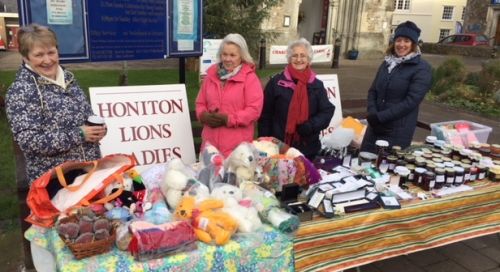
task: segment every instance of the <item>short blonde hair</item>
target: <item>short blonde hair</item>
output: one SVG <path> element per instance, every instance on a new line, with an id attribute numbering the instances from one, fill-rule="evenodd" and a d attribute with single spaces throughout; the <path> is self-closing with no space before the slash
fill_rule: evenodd
<path id="1" fill-rule="evenodd" d="M 293 53 L 293 49 L 296 47 L 301 46 L 305 48 L 308 54 L 307 59 L 308 57 L 308 62 L 311 63 L 312 62 L 313 54 L 313 50 L 311 45 L 309 41 L 308 41 L 304 38 L 300 38 L 300 39 L 290 42 L 287 48 L 287 60 L 290 64 Z"/>
<path id="2" fill-rule="evenodd" d="M 39 44 L 47 47 L 54 46 L 57 48 L 57 38 L 55 32 L 47 27 L 36 24 L 32 24 L 21 27 L 18 31 L 17 36 L 20 54 L 27 59 L 30 51 L 35 45 L 35 44 Z"/>
<path id="3" fill-rule="evenodd" d="M 254 65 L 254 61 L 249 52 L 249 50 L 246 42 L 243 36 L 237 33 L 231 33 L 227 35 L 226 35 L 223 40 L 218 50 L 217 54 L 217 58 L 219 62 L 222 61 L 220 57 L 222 53 L 223 49 L 226 44 L 233 44 L 238 46 L 240 50 L 240 53 L 242 61 L 249 64 Z"/>

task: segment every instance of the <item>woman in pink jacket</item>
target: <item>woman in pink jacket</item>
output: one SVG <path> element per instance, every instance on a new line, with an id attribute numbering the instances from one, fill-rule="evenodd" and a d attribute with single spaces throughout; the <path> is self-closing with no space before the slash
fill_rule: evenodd
<path id="1" fill-rule="evenodd" d="M 253 141 L 255 124 L 261 113 L 263 102 L 263 92 L 261 83 L 255 72 L 255 66 L 252 58 L 249 53 L 245 39 L 239 34 L 228 34 L 223 40 L 218 51 L 219 62 L 211 66 L 207 72 L 196 100 L 196 113 L 199 120 L 204 125 L 202 133 L 202 151 L 206 143 L 213 144 L 226 158 L 232 150 L 242 142 L 249 142 Z"/>

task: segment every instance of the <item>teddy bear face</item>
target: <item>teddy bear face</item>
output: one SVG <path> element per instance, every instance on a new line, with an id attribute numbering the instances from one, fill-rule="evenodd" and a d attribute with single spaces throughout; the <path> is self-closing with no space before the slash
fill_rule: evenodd
<path id="1" fill-rule="evenodd" d="M 211 196 L 217 199 L 224 200 L 228 200 L 226 199 L 232 198 L 238 201 L 242 199 L 242 192 L 238 187 L 228 184 L 224 184 L 220 186 L 215 188 L 214 188 L 211 194 Z"/>
<path id="2" fill-rule="evenodd" d="M 195 198 L 191 197 L 183 197 L 181 201 L 177 207 L 174 213 L 176 218 L 181 219 L 188 219 L 192 217 L 192 213 L 195 206 Z"/>
<path id="3" fill-rule="evenodd" d="M 256 159 L 253 151 L 249 143 L 243 143 L 235 147 L 237 148 L 233 150 L 228 159 L 230 164 L 237 167 L 240 166 L 246 167 L 250 167 L 255 164 L 256 164 Z"/>

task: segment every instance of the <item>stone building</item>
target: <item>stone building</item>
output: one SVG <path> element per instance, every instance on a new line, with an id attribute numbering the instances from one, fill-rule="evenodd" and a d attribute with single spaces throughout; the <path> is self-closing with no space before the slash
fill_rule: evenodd
<path id="1" fill-rule="evenodd" d="M 465 32 L 470 32 L 483 34 L 491 38 L 489 45 L 500 46 L 500 0 L 468 0 L 464 20 L 464 28 Z"/>
<path id="2" fill-rule="evenodd" d="M 376 58 L 381 57 L 388 43 L 390 32 L 390 25 L 393 8 L 393 0 L 284 0 L 282 5 L 273 10 L 271 18 L 263 25 L 263 29 L 276 31 L 281 35 L 272 44 L 286 45 L 288 41 L 302 36 L 315 44 L 332 44 L 336 39 L 340 39 L 341 47 L 341 52 L 344 56 L 348 51 L 353 49 L 359 51 L 359 56 L 363 58 Z"/>

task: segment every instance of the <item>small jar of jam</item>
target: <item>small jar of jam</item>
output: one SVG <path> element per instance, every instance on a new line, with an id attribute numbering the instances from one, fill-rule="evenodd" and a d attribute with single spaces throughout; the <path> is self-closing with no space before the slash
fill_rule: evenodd
<path id="1" fill-rule="evenodd" d="M 410 154 L 408 154 L 404 156 L 404 160 L 409 164 L 414 164 L 415 160 L 415 156 Z"/>
<path id="2" fill-rule="evenodd" d="M 462 166 L 464 169 L 464 184 L 470 181 L 470 171 L 471 165 L 469 164 L 462 164 Z"/>
<path id="3" fill-rule="evenodd" d="M 400 178 L 398 183 L 399 187 L 404 188 L 404 189 L 408 188 L 406 184 L 409 180 L 408 179 L 410 174 L 410 170 L 407 168 L 403 166 L 397 166 L 394 171 L 399 177 Z"/>
<path id="4" fill-rule="evenodd" d="M 445 186 L 449 186 L 448 187 L 453 185 L 455 180 L 455 172 L 454 168 L 448 167 L 450 168 L 446 168 L 445 171 L 446 181 Z"/>
<path id="5" fill-rule="evenodd" d="M 395 145 L 391 147 L 391 155 L 393 155 L 397 156 L 398 152 L 402 152 L 402 150 L 401 146 Z"/>
<path id="6" fill-rule="evenodd" d="M 487 167 L 483 165 L 479 165 L 477 166 L 478 172 L 478 180 L 483 180 L 487 175 Z"/>
<path id="7" fill-rule="evenodd" d="M 467 158 L 463 159 L 460 161 L 462 164 L 469 164 L 470 165 L 471 164 L 471 160 Z"/>
<path id="8" fill-rule="evenodd" d="M 393 173 L 397 163 L 397 157 L 394 155 L 389 155 L 388 157 L 387 155 L 388 167 L 388 171 L 389 173 Z"/>
<path id="9" fill-rule="evenodd" d="M 405 166 L 410 172 L 408 177 L 408 181 L 412 182 L 413 183 L 414 183 L 415 177 L 415 165 L 413 164 L 406 164 L 406 166 Z"/>
<path id="10" fill-rule="evenodd" d="M 388 169 L 387 155 L 388 152 L 389 142 L 384 140 L 377 140 L 375 143 L 377 151 L 376 167 L 383 173 L 386 173 Z"/>
<path id="11" fill-rule="evenodd" d="M 377 157 L 377 155 L 373 153 L 364 151 L 359 153 L 359 163 L 362 168 L 368 168 L 372 166 L 374 164 Z"/>
<path id="12" fill-rule="evenodd" d="M 488 177 L 490 181 L 495 182 L 500 182 L 500 166 L 498 165 L 493 165 L 489 170 L 489 172 Z"/>
<path id="13" fill-rule="evenodd" d="M 396 165 L 399 166 L 405 166 L 407 164 L 405 160 L 401 159 L 399 159 L 396 161 Z"/>
<path id="14" fill-rule="evenodd" d="M 476 166 L 472 165 L 470 168 L 470 181 L 472 182 L 477 180 L 478 172 L 478 168 Z"/>
<path id="15" fill-rule="evenodd" d="M 415 171 L 414 184 L 420 187 L 422 184 L 423 174 L 424 174 L 426 170 L 425 168 L 417 167 L 416 166 Z"/>
<path id="16" fill-rule="evenodd" d="M 459 166 L 455 166 L 453 169 L 455 170 L 455 178 L 454 185 L 459 186 L 463 184 L 464 182 L 464 168 Z"/>
<path id="17" fill-rule="evenodd" d="M 444 161 L 440 158 L 435 157 L 435 158 L 432 159 L 433 162 L 437 163 L 441 163 Z"/>
<path id="18" fill-rule="evenodd" d="M 435 171 L 436 176 L 435 179 L 435 185 L 434 187 L 435 189 L 439 189 L 443 187 L 446 181 L 445 170 L 444 168 L 436 168 Z"/>
<path id="19" fill-rule="evenodd" d="M 422 188 L 427 191 L 429 191 L 433 189 L 435 185 L 435 181 L 436 175 L 434 172 L 430 171 L 426 171 L 423 173 L 422 182 Z"/>
<path id="20" fill-rule="evenodd" d="M 425 140 L 425 143 L 429 145 L 432 145 L 433 146 L 437 139 L 437 137 L 435 136 L 427 136 Z"/>

